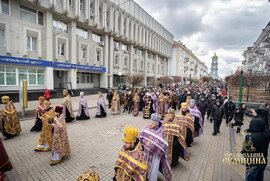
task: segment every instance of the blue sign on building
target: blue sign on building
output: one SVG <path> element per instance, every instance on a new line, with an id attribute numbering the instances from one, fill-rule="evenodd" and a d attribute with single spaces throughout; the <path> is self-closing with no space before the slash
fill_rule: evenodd
<path id="1" fill-rule="evenodd" d="M 27 58 L 23 58 L 8 56 L 4 56 L 0 55 L 0 63 L 11 64 L 26 65 L 35 66 L 52 67 L 66 69 L 72 69 L 85 70 L 85 71 L 101 73 L 106 72 L 106 68 L 104 67 L 100 67 L 90 66 L 75 64 L 66 63 L 58 62 L 54 62 L 42 60 L 31 59 Z"/>
<path id="2" fill-rule="evenodd" d="M 33 59 L 23 58 L 8 56 L 4 56 L 0 55 L 0 63 L 13 64 L 27 65 L 34 66 L 43 66 L 47 67 L 52 66 L 50 61 L 39 60 Z"/>
<path id="3" fill-rule="evenodd" d="M 92 72 L 96 72 L 101 73 L 106 72 L 106 68 L 104 67 L 100 67 L 90 66 L 75 64 L 65 63 L 57 62 L 53 62 L 53 67 L 67 69 L 75 69 L 88 71 Z"/>

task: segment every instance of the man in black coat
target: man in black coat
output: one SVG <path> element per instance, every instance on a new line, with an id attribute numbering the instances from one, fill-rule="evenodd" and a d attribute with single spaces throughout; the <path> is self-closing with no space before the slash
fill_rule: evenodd
<path id="1" fill-rule="evenodd" d="M 205 96 L 203 93 L 200 97 L 200 98 L 197 102 L 197 104 L 196 104 L 198 108 L 202 115 L 203 121 L 204 123 L 204 119 L 205 115 L 208 105 L 208 103 L 206 99 L 205 100 Z"/>
<path id="2" fill-rule="evenodd" d="M 112 90 L 109 90 L 107 94 L 106 100 L 107 98 L 109 105 L 109 110 L 111 108 L 111 104 L 113 96 L 113 94 Z"/>
<path id="3" fill-rule="evenodd" d="M 243 148 L 241 152 L 243 154 L 249 154 L 249 156 L 252 154 L 258 154 L 264 157 L 264 159 L 260 158 L 261 162 L 259 163 L 256 162 L 252 164 L 252 163 L 246 165 L 246 181 L 263 181 L 264 179 L 264 171 L 266 167 L 267 163 L 268 150 L 269 144 L 270 138 L 269 140 L 269 135 L 265 130 L 266 125 L 264 120 L 260 118 L 254 118 L 250 123 L 249 128 L 250 129 L 246 130 L 247 134 L 244 141 Z"/>
<path id="4" fill-rule="evenodd" d="M 214 94 L 213 95 L 208 97 L 207 102 L 208 102 L 208 106 L 206 107 L 208 107 L 207 112 L 207 120 L 208 118 L 208 121 L 211 116 L 211 112 L 213 108 L 213 107 L 216 103 L 216 98 Z"/>
<path id="5" fill-rule="evenodd" d="M 224 113 L 224 109 L 222 105 L 221 104 L 219 98 L 218 100 L 217 98 L 216 103 L 213 107 L 212 111 L 211 112 L 211 119 L 210 117 L 211 122 L 214 121 L 214 126 L 213 124 L 214 130 L 214 131 L 212 135 L 214 136 L 218 133 L 220 133 L 220 127 Z"/>
<path id="6" fill-rule="evenodd" d="M 226 119 L 226 124 L 228 125 L 231 121 L 233 118 L 234 112 L 236 108 L 235 104 L 232 102 L 232 97 L 230 96 L 228 101 L 226 102 L 224 106 Z"/>

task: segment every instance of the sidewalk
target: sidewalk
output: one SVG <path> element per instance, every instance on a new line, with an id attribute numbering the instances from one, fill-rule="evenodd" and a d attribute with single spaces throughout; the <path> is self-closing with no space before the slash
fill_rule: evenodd
<path id="1" fill-rule="evenodd" d="M 14 103 L 14 107 L 15 106 L 19 116 L 21 120 L 31 117 L 33 117 L 35 113 L 34 110 L 38 107 L 39 103 L 39 101 L 37 100 L 35 101 L 28 101 L 28 106 L 25 110 L 25 115 L 23 118 L 21 113 L 22 109 L 19 102 Z M 94 94 L 96 95 L 87 95 L 85 96 L 88 102 L 88 108 L 96 108 L 98 98 L 98 94 Z M 71 97 L 73 109 L 75 111 L 79 110 L 78 109 L 79 102 L 80 100 L 80 96 L 75 96 L 77 97 Z M 61 105 L 61 103 L 63 100 L 63 98 L 57 98 L 55 99 L 51 99 L 51 106 L 54 107 L 58 105 Z M 2 103 L 0 106 L 0 109 L 2 109 L 3 105 Z M 108 94 L 103 94 L 106 100 L 106 95 Z M 107 100 L 106 103 L 107 105 Z"/>

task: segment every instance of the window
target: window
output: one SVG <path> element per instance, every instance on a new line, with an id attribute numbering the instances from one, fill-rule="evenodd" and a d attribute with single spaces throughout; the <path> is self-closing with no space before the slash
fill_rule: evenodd
<path id="1" fill-rule="evenodd" d="M 10 67 L 6 67 L 6 85 L 16 85 L 16 68 Z"/>
<path id="2" fill-rule="evenodd" d="M 86 39 L 88 39 L 88 32 L 87 31 L 80 28 L 76 28 L 76 35 L 79 37 Z"/>
<path id="3" fill-rule="evenodd" d="M 34 69 L 20 68 L 6 67 L 0 66 L 0 85 L 17 85 L 17 81 L 19 85 L 21 80 L 26 80 L 28 81 L 28 85 L 44 85 L 44 70 L 42 69 Z"/>
<path id="4" fill-rule="evenodd" d="M 86 47 L 82 47 L 81 50 L 81 56 L 84 60 L 86 57 Z"/>
<path id="5" fill-rule="evenodd" d="M 45 78 L 44 74 L 44 70 L 38 69 L 37 70 L 37 81 L 38 85 L 44 85 L 45 81 L 44 83 L 44 76 Z"/>
<path id="6" fill-rule="evenodd" d="M 66 23 L 56 20 L 53 20 L 53 26 L 54 30 L 63 31 L 64 32 L 68 32 L 68 28 L 66 27 L 68 27 Z"/>
<path id="7" fill-rule="evenodd" d="M 0 66 L 0 85 L 5 85 L 5 67 Z"/>
<path id="8" fill-rule="evenodd" d="M 150 62 L 148 62 L 147 65 L 147 70 L 150 71 Z"/>
<path id="9" fill-rule="evenodd" d="M 120 44 L 119 42 L 115 41 L 114 42 L 114 48 L 119 50 Z"/>
<path id="10" fill-rule="evenodd" d="M 2 27 L 1 25 L 3 24 L 0 24 L 0 42 L 0 46 L 5 46 L 6 44 L 5 31 L 5 27 Z"/>
<path id="11" fill-rule="evenodd" d="M 84 10 L 84 0 L 80 0 L 80 2 L 79 7 L 81 12 L 85 11 Z"/>
<path id="12" fill-rule="evenodd" d="M 128 66 L 128 59 L 129 58 L 125 57 L 124 64 L 126 66 Z"/>
<path id="13" fill-rule="evenodd" d="M 9 15 L 10 13 L 9 0 L 0 0 L 0 12 L 4 14 Z"/>
<path id="14" fill-rule="evenodd" d="M 37 51 L 37 37 L 27 36 L 27 50 L 30 51 Z"/>
<path id="15" fill-rule="evenodd" d="M 21 80 L 27 80 L 27 69 L 19 68 L 19 84 Z"/>
<path id="16" fill-rule="evenodd" d="M 36 85 L 37 84 L 37 80 L 36 69 L 29 69 L 28 72 L 29 81 L 28 79 L 29 82 L 27 83 L 30 85 Z"/>
<path id="17" fill-rule="evenodd" d="M 134 62 L 133 67 L 134 65 L 134 70 L 137 70 L 137 59 L 135 59 Z"/>
<path id="18" fill-rule="evenodd" d="M 83 72 L 81 73 L 77 73 L 77 83 L 86 84 L 93 83 L 93 75 L 90 73 Z"/>
<path id="19" fill-rule="evenodd" d="M 122 50 L 127 51 L 128 50 L 127 45 L 123 44 L 122 45 Z"/>
<path id="20" fill-rule="evenodd" d="M 115 57 L 115 67 L 119 66 L 118 65 L 118 58 L 119 58 L 117 54 Z"/>
<path id="21" fill-rule="evenodd" d="M 143 69 L 143 61 L 141 61 L 141 69 Z"/>
<path id="22" fill-rule="evenodd" d="M 155 64 L 152 64 L 152 72 L 156 71 L 155 70 Z"/>
<path id="23" fill-rule="evenodd" d="M 92 36 L 93 41 L 99 43 L 102 41 L 102 37 L 99 35 L 93 33 Z"/>
<path id="24" fill-rule="evenodd" d="M 35 10 L 36 9 L 34 9 L 21 5 L 20 12 L 21 19 L 23 20 L 31 23 L 43 25 L 43 13 Z"/>
<path id="25" fill-rule="evenodd" d="M 72 8 L 73 4 L 73 0 L 69 0 L 69 6 L 71 6 Z"/>
<path id="26" fill-rule="evenodd" d="M 59 43 L 58 46 L 58 55 L 60 55 L 64 56 L 65 48 L 65 44 L 63 43 Z"/>
<path id="27" fill-rule="evenodd" d="M 96 51 L 96 57 L 97 55 L 96 60 L 98 63 L 100 60 L 100 51 Z"/>

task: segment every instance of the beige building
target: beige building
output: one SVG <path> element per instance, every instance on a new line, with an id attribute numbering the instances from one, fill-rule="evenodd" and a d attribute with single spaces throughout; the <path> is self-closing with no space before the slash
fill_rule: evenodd
<path id="1" fill-rule="evenodd" d="M 0 89 L 5 91 L 18 90 L 19 81 L 24 79 L 28 80 L 28 89 L 33 90 L 44 90 L 45 87 L 52 89 L 70 88 L 75 89 L 103 88 L 116 87 L 121 83 L 125 85 L 125 76 L 129 74 L 135 74 L 139 73 L 144 75 L 145 79 L 144 86 L 152 78 L 168 75 L 168 64 L 172 53 L 173 35 L 145 11 L 133 1 L 119 0 L 117 1 L 111 0 L 0 0 Z"/>
<path id="2" fill-rule="evenodd" d="M 208 69 L 204 62 L 203 62 L 196 57 L 193 52 L 186 47 L 181 41 L 174 41 L 172 53 L 172 59 L 169 63 L 169 75 L 172 76 L 181 76 L 182 78 L 189 79 L 199 79 L 200 77 L 207 76 L 208 74 Z"/>
<path id="3" fill-rule="evenodd" d="M 248 49 L 243 52 L 243 55 L 245 59 L 242 63 L 244 65 L 244 69 L 247 71 L 259 74 L 265 74 L 270 72 L 270 22 L 269 22 L 253 45 L 253 46 L 246 48 Z"/>

